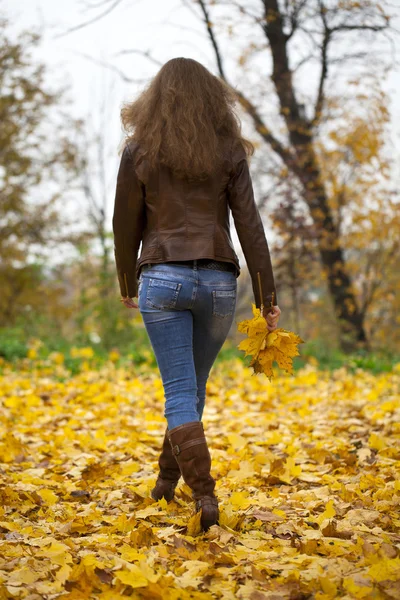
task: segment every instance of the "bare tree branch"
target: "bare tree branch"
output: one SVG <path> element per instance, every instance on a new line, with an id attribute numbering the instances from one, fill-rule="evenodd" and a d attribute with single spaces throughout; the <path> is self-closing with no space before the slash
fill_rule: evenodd
<path id="1" fill-rule="evenodd" d="M 152 56 L 151 55 L 149 50 L 146 51 L 138 49 L 126 49 L 114 54 L 113 56 L 120 56 L 128 54 L 138 54 L 143 56 L 158 66 L 162 66 L 163 62 L 156 59 Z"/>
<path id="2" fill-rule="evenodd" d="M 213 29 L 212 23 L 210 20 L 208 11 L 205 4 L 204 0 L 198 0 L 198 4 L 200 5 L 202 11 L 208 34 L 210 38 L 215 54 L 217 62 L 218 70 L 222 79 L 227 83 L 227 79 L 225 74 L 223 65 L 222 58 L 216 38 Z"/>
<path id="3" fill-rule="evenodd" d="M 244 94 L 232 86 L 227 79 L 224 70 L 222 58 L 219 47 L 207 9 L 204 0 L 197 0 L 203 13 L 204 20 L 216 57 L 218 69 L 220 76 L 233 90 L 236 94 L 241 104 L 252 118 L 256 129 L 266 142 L 267 141 L 287 165 L 290 165 L 290 168 L 295 169 L 295 161 L 289 150 L 282 145 L 273 135 L 265 124 L 258 112 L 256 107 L 252 103 Z"/>
<path id="4" fill-rule="evenodd" d="M 114 0 L 114 1 L 109 8 L 100 14 L 93 18 L 85 22 L 79 24 L 71 28 L 70 28 L 63 32 L 54 36 L 53 35 L 53 40 L 64 36 L 72 32 L 76 31 L 96 22 L 100 20 L 107 15 L 113 11 L 123 0 Z"/>
<path id="5" fill-rule="evenodd" d="M 309 0 L 302 0 L 295 4 L 294 4 L 292 13 L 290 16 L 291 30 L 286 36 L 287 42 L 297 30 L 299 25 L 299 17 L 302 10 L 307 4 Z M 289 6 L 286 2 L 286 8 L 287 15 L 289 12 Z"/>
<path id="6" fill-rule="evenodd" d="M 262 16 L 260 16 L 249 11 L 247 7 L 243 6 L 243 4 L 234 0 L 229 0 L 225 2 L 219 2 L 219 4 L 228 6 L 235 6 L 242 15 L 245 15 L 249 17 L 256 23 L 260 25 L 261 25 L 263 20 Z"/>
<path id="7" fill-rule="evenodd" d="M 345 31 L 355 31 L 359 30 L 364 31 L 372 31 L 377 32 L 382 31 L 387 29 L 387 25 L 377 26 L 379 25 L 358 25 L 354 24 L 350 25 L 344 23 L 337 26 L 332 27 L 331 30 L 332 32 Z"/>
<path id="8" fill-rule="evenodd" d="M 277 140 L 267 127 L 258 112 L 256 107 L 237 89 L 233 88 L 238 97 L 240 103 L 252 118 L 257 131 L 262 137 L 277 153 L 288 167 L 289 168 L 298 173 L 295 157 L 292 154 L 288 148 L 287 148 Z"/>
<path id="9" fill-rule="evenodd" d="M 315 59 L 315 57 L 313 53 L 310 53 L 299 61 L 296 66 L 292 67 L 292 72 L 294 73 L 304 65 L 311 60 Z"/>
<path id="10" fill-rule="evenodd" d="M 133 83 L 142 84 L 147 82 L 148 78 L 137 79 L 133 79 L 126 76 L 124 72 L 114 65 L 102 60 L 96 59 L 91 56 L 81 52 L 77 51 L 71 51 L 72 53 L 82 57 L 98 65 L 109 69 L 117 74 L 124 82 L 129 83 Z"/>
<path id="11" fill-rule="evenodd" d="M 328 73 L 328 48 L 332 33 L 327 23 L 326 16 L 326 9 L 323 0 L 318 0 L 321 18 L 324 28 L 324 32 L 321 47 L 321 71 L 316 102 L 314 110 L 314 116 L 311 122 L 311 127 L 314 128 L 319 122 L 321 118 L 324 102 L 324 88 Z"/>
<path id="12" fill-rule="evenodd" d="M 83 0 L 83 4 L 86 5 L 86 11 L 89 10 L 103 6 L 110 3 L 111 0 L 102 0 L 98 2 L 88 2 L 87 0 Z"/>

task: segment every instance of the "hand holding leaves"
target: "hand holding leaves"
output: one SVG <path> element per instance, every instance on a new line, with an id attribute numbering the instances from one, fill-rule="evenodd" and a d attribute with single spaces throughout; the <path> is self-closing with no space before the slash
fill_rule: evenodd
<path id="1" fill-rule="evenodd" d="M 271 381 L 273 375 L 272 364 L 275 360 L 287 373 L 293 374 L 292 357 L 299 355 L 297 345 L 305 342 L 299 336 L 282 328 L 275 329 L 274 331 L 268 331 L 268 326 L 266 320 L 261 311 L 252 302 L 253 319 L 245 320 L 238 323 L 238 330 L 242 333 L 247 333 L 248 338 L 241 341 L 238 346 L 239 349 L 245 351 L 245 355 L 251 355 L 252 359 L 249 366 L 253 368 L 254 374 L 263 372 L 268 378 Z"/>

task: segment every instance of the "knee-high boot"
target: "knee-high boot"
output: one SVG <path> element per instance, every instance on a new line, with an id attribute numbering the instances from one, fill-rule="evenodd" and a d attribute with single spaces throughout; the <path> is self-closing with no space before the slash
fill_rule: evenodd
<path id="1" fill-rule="evenodd" d="M 196 512 L 202 509 L 201 523 L 205 532 L 212 525 L 218 523 L 219 515 L 218 500 L 214 493 L 215 485 L 215 481 L 210 472 L 211 468 L 211 458 L 204 432 L 203 421 L 192 421 L 173 428 L 167 432 L 171 445 L 172 451 L 179 466 L 183 479 L 192 490 L 193 498 L 196 503 Z"/>
<path id="2" fill-rule="evenodd" d="M 168 426 L 165 431 L 162 449 L 158 462 L 159 466 L 159 472 L 155 486 L 152 490 L 151 493 L 152 498 L 157 501 L 164 497 L 168 503 L 173 499 L 175 489 L 179 481 L 181 474 L 179 466 L 172 452 L 172 450 L 167 433 L 168 433 Z"/>

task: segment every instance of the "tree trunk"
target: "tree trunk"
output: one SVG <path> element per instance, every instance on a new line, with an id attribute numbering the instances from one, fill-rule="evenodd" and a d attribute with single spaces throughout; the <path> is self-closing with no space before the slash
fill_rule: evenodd
<path id="1" fill-rule="evenodd" d="M 364 327 L 363 316 L 359 309 L 345 262 L 337 228 L 333 220 L 332 214 L 321 179 L 320 169 L 310 143 L 304 151 L 304 145 L 299 143 L 297 138 L 294 142 L 299 156 L 305 155 L 300 177 L 304 190 L 304 198 L 310 210 L 313 220 L 316 232 L 323 273 L 327 280 L 328 288 L 334 304 L 336 317 L 338 321 L 340 345 L 343 351 L 348 352 L 362 348 L 368 349 L 369 346 Z M 297 137 L 294 131 L 293 138 Z"/>
<path id="2" fill-rule="evenodd" d="M 333 300 L 340 333 L 340 344 L 345 353 L 368 345 L 363 323 L 363 317 L 358 307 L 345 262 L 339 238 L 339 233 L 333 219 L 317 159 L 313 146 L 313 133 L 312 124 L 300 110 L 295 94 L 287 51 L 288 36 L 284 32 L 283 20 L 277 0 L 263 0 L 265 11 L 265 22 L 264 31 L 270 43 L 273 61 L 272 79 L 280 102 L 280 112 L 286 123 L 289 137 L 294 153 L 288 165 L 296 174 L 302 184 L 304 198 L 309 208 L 314 223 L 323 272 L 327 278 L 328 288 Z M 321 77 L 325 78 L 327 74 L 327 65 L 325 64 Z M 319 98 L 318 110 L 322 102 Z"/>

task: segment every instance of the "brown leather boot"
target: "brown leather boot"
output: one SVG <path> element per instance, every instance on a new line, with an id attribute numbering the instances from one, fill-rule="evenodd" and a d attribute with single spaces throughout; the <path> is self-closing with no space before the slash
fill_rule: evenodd
<path id="1" fill-rule="evenodd" d="M 196 502 L 196 513 L 202 508 L 201 523 L 203 528 L 206 532 L 211 525 L 218 523 L 219 516 L 218 501 L 214 494 L 215 482 L 214 478 L 210 475 L 211 463 L 211 458 L 204 432 L 203 422 L 199 421 L 192 421 L 178 426 L 168 431 L 167 434 L 171 443 L 172 451 L 179 465 L 184 481 L 192 490 L 193 494 L 193 498 Z"/>
<path id="2" fill-rule="evenodd" d="M 155 486 L 151 492 L 151 497 L 157 501 L 164 497 L 167 502 L 169 502 L 173 499 L 176 486 L 178 484 L 181 474 L 179 466 L 173 454 L 167 433 L 168 431 L 168 426 L 165 432 L 162 449 L 158 462 L 160 471 Z"/>

